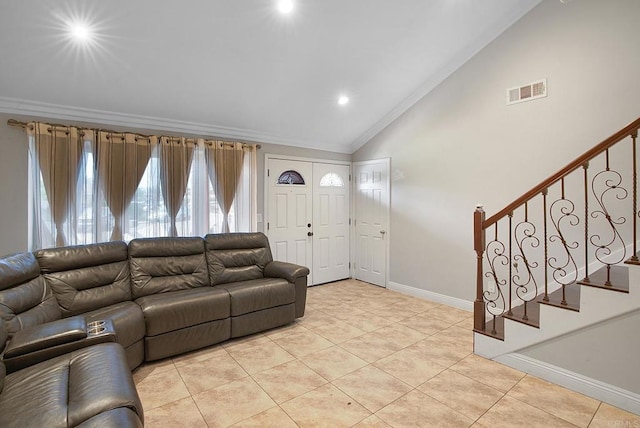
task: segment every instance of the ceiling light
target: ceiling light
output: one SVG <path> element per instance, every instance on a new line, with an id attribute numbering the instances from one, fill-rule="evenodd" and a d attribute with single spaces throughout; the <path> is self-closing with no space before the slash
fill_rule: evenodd
<path id="1" fill-rule="evenodd" d="M 280 0 L 278 3 L 278 8 L 281 12 L 286 14 L 291 12 L 294 6 L 293 1 L 291 0 Z"/>
<path id="2" fill-rule="evenodd" d="M 339 105 L 344 105 L 348 103 L 349 102 L 349 98 L 348 97 L 343 95 L 339 97 L 338 102 Z"/>
<path id="3" fill-rule="evenodd" d="M 82 23 L 76 23 L 71 25 L 70 29 L 70 33 L 73 38 L 78 41 L 81 42 L 89 41 L 92 37 L 92 33 L 89 27 Z"/>

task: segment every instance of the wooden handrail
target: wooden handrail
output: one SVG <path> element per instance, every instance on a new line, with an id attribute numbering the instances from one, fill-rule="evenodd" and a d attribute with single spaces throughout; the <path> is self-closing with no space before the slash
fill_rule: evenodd
<path id="1" fill-rule="evenodd" d="M 592 159 L 625 138 L 637 133 L 640 128 L 640 117 L 634 121 L 589 150 L 536 186 L 521 196 L 501 210 L 483 222 L 483 228 L 486 229 L 540 193 L 545 189 L 549 187 L 575 170 L 579 168 Z"/>

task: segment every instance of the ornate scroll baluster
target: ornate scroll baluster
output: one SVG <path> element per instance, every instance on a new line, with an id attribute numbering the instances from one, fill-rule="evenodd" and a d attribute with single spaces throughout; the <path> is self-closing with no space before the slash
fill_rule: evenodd
<path id="1" fill-rule="evenodd" d="M 496 289 L 493 293 L 488 290 L 483 291 L 483 298 L 485 302 L 486 310 L 493 318 L 492 334 L 496 334 L 495 325 L 496 327 L 496 318 L 505 312 L 506 303 L 502 287 L 508 283 L 506 279 L 500 280 L 496 270 L 496 265 L 499 264 L 505 266 L 509 265 L 509 259 L 505 253 L 506 249 L 504 244 L 498 240 L 498 226 L 496 222 L 494 239 L 487 244 L 486 251 L 486 255 L 490 270 L 484 273 L 485 277 L 492 279 L 496 285 Z"/>
<path id="2" fill-rule="evenodd" d="M 592 181 L 592 191 L 600 208 L 591 213 L 592 218 L 604 217 L 611 230 L 610 238 L 605 240 L 599 234 L 595 234 L 590 237 L 590 243 L 596 247 L 595 256 L 597 260 L 605 265 L 607 270 L 606 286 L 611 286 L 611 266 L 624 260 L 626 256 L 626 250 L 624 241 L 621 236 L 617 227 L 625 223 L 626 219 L 622 216 L 617 219 L 613 219 L 607 207 L 606 198 L 610 195 L 621 201 L 628 197 L 628 191 L 621 186 L 622 182 L 622 178 L 621 174 L 610 169 L 609 160 L 609 152 L 607 149 L 606 154 L 606 168 L 595 175 Z M 607 257 L 613 255 L 612 246 L 617 241 L 619 241 L 622 254 L 620 260 L 606 260 Z M 598 185 L 605 187 L 602 189 L 597 189 Z"/>
<path id="3" fill-rule="evenodd" d="M 548 259 L 548 264 L 553 270 L 552 276 L 555 281 L 562 286 L 562 290 L 563 294 L 561 304 L 567 305 L 565 290 L 566 286 L 577 280 L 577 265 L 570 251 L 577 249 L 579 245 L 577 241 L 568 243 L 563 232 L 563 224 L 574 227 L 579 224 L 579 217 L 574 213 L 575 207 L 574 203 L 565 197 L 564 178 L 561 181 L 561 198 L 553 202 L 550 208 L 550 218 L 557 233 L 549 237 L 549 242 L 559 242 L 563 251 L 566 256 L 566 260 L 562 263 L 554 256 Z"/>
<path id="4" fill-rule="evenodd" d="M 528 203 L 525 203 L 524 210 L 524 220 L 516 225 L 515 230 L 515 238 L 519 253 L 514 256 L 514 266 L 516 269 L 516 273 L 513 277 L 513 284 L 517 285 L 516 294 L 524 303 L 524 309 L 523 320 L 528 321 L 527 304 L 537 296 L 538 292 L 538 286 L 532 270 L 538 267 L 538 263 L 530 261 L 526 255 L 524 248 L 526 246 L 533 248 L 539 247 L 540 241 L 535 235 L 536 231 L 535 225 L 528 220 Z M 526 276 L 523 277 L 518 271 L 519 261 L 521 261 L 526 271 Z M 526 300 L 526 294 L 530 292 L 529 286 L 533 286 L 535 292 L 532 299 Z"/>

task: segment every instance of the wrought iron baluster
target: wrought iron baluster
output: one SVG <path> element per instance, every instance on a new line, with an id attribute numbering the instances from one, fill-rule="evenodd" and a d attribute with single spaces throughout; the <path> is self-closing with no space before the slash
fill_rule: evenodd
<path id="1" fill-rule="evenodd" d="M 544 294 L 543 301 L 549 301 L 548 292 L 548 244 L 547 221 L 547 199 L 548 189 L 545 188 L 542 192 L 543 198 L 543 221 L 544 243 Z"/>
<path id="2" fill-rule="evenodd" d="M 524 311 L 522 319 L 526 321 L 529 319 L 528 314 L 528 303 L 538 295 L 538 286 L 532 270 L 538 267 L 538 263 L 529 259 L 526 254 L 525 246 L 532 248 L 537 248 L 540 243 L 539 239 L 535 236 L 536 228 L 534 224 L 529 221 L 528 214 L 528 201 L 524 206 L 524 220 L 516 225 L 514 232 L 516 244 L 520 253 L 514 256 L 514 266 L 516 269 L 516 273 L 513 277 L 513 284 L 516 285 L 516 294 L 518 298 L 523 301 L 523 307 Z M 530 284 L 535 289 L 532 299 L 527 300 L 526 296 L 529 291 Z M 522 274 L 517 270 L 521 260 L 525 270 Z"/>
<path id="3" fill-rule="evenodd" d="M 565 257 L 562 262 L 555 256 L 549 257 L 548 264 L 553 270 L 552 276 L 554 280 L 561 285 L 562 291 L 562 296 L 561 305 L 567 305 L 566 296 L 566 286 L 577 280 L 577 265 L 571 251 L 577 249 L 579 245 L 577 241 L 567 243 L 565 227 L 576 227 L 579 223 L 579 219 L 575 212 L 575 204 L 565 196 L 565 188 L 564 177 L 561 180 L 561 198 L 556 200 L 551 204 L 549 212 L 551 220 L 556 232 L 549 237 L 549 242 L 558 242 Z"/>
<path id="4" fill-rule="evenodd" d="M 508 258 L 509 262 L 509 272 L 508 295 L 508 304 L 509 308 L 507 314 L 512 316 L 512 279 L 513 275 L 512 270 L 513 265 L 512 261 L 513 259 L 512 255 L 513 229 L 512 224 L 513 216 L 513 212 L 508 213 L 509 238 Z"/>
<path id="5" fill-rule="evenodd" d="M 603 217 L 610 228 L 610 237 L 607 239 L 602 238 L 600 234 L 594 234 L 589 239 L 590 243 L 596 247 L 594 254 L 597 260 L 606 266 L 606 277 L 605 286 L 611 286 L 611 266 L 624 260 L 626 256 L 626 249 L 624 241 L 617 227 L 625 223 L 627 218 L 621 216 L 616 219 L 612 217 L 606 202 L 608 197 L 613 197 L 619 200 L 625 200 L 628 196 L 628 192 L 622 185 L 622 175 L 618 172 L 611 169 L 609 161 L 609 150 L 606 150 L 606 166 L 604 170 L 597 173 L 593 178 L 591 184 L 592 192 L 599 207 L 591 213 L 591 217 L 595 219 L 599 217 Z M 621 259 L 613 260 L 607 258 L 613 254 L 612 247 L 616 241 L 620 241 L 621 255 Z M 603 189 L 598 189 L 598 185 L 603 186 Z"/>
<path id="6" fill-rule="evenodd" d="M 633 201 L 633 245 L 633 253 L 630 259 L 631 262 L 638 263 L 639 261 L 637 254 L 637 217 L 636 213 L 638 213 L 637 200 L 637 165 L 636 148 L 637 130 L 631 135 L 632 141 L 632 145 L 633 173 L 632 177 L 633 183 L 633 195 L 632 193 Z"/>
<path id="7" fill-rule="evenodd" d="M 506 305 L 505 296 L 501 288 L 508 284 L 506 279 L 500 280 L 495 265 L 500 264 L 506 267 L 509 263 L 509 259 L 507 258 L 505 245 L 498 239 L 498 223 L 494 223 L 494 239 L 487 243 L 485 252 L 489 267 L 489 271 L 485 272 L 484 276 L 494 281 L 496 288 L 493 293 L 489 290 L 483 291 L 483 299 L 485 303 L 486 312 L 493 317 L 492 329 L 491 333 L 496 335 L 496 318 L 505 312 Z"/>
<path id="8" fill-rule="evenodd" d="M 589 281 L 589 268 L 588 245 L 589 236 L 588 207 L 588 171 L 589 163 L 588 161 L 583 164 L 584 188 L 584 195 L 585 211 L 584 215 L 585 219 L 584 238 L 585 242 L 584 248 L 585 252 L 585 277 L 584 281 Z"/>

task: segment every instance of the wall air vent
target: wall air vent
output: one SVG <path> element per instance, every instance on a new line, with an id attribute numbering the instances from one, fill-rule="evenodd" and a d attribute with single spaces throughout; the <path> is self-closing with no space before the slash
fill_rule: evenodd
<path id="1" fill-rule="evenodd" d="M 547 96 L 547 83 L 546 79 L 542 79 L 522 86 L 507 89 L 507 105 L 509 105 L 541 98 Z"/>

